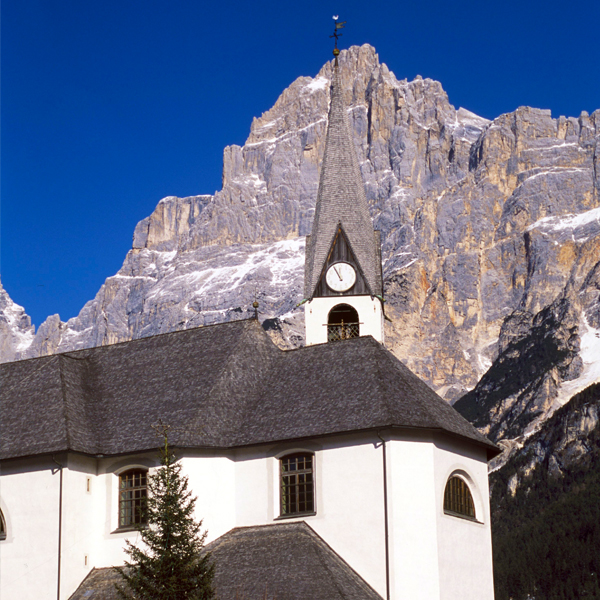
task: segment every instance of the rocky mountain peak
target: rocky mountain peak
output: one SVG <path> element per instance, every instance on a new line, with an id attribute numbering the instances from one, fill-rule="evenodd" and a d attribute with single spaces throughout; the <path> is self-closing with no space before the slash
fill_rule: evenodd
<path id="1" fill-rule="evenodd" d="M 0 359 L 4 362 L 20 359 L 25 351 L 30 347 L 34 337 L 34 328 L 31 324 L 31 320 L 22 307 L 14 303 L 3 287 L 0 280 Z"/>
<path id="2" fill-rule="evenodd" d="M 553 119 L 549 111 L 523 107 L 489 121 L 461 108 L 455 110 L 439 82 L 417 76 L 413 81 L 398 79 L 366 44 L 340 52 L 340 75 L 349 123 L 374 227 L 381 232 L 386 311 L 392 322 L 387 324 L 386 342 L 391 351 L 451 402 L 472 391 L 460 406 L 470 406 L 500 437 L 512 435 L 521 422 L 531 428 L 563 402 L 564 390 L 575 393 L 596 376 L 593 337 L 600 327 L 600 232 L 598 221 L 600 178 L 600 112 Z M 56 316 L 48 320 L 17 356 L 29 356 L 103 344 L 252 315 L 253 298 L 258 298 L 260 317 L 279 344 L 290 347 L 303 343 L 303 312 L 295 307 L 303 298 L 304 237 L 311 229 L 324 147 L 333 63 L 327 62 L 315 77 L 300 77 L 284 90 L 274 106 L 253 121 L 246 144 L 224 148 L 222 189 L 213 195 L 165 198 L 135 229 L 132 247 L 120 271 L 109 279 L 75 319 L 63 324 Z M 534 384 L 508 393 L 498 387 L 502 368 L 521 368 L 526 357 L 538 357 L 550 340 L 562 358 L 546 361 Z M 3 361 L 17 357 L 13 350 L 4 350 Z M 515 425 L 498 426 L 505 417 Z"/>

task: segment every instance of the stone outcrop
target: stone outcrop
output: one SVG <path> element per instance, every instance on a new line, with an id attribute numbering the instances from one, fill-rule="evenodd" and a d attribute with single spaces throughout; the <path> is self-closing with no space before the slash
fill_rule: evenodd
<path id="1" fill-rule="evenodd" d="M 380 60 L 372 47 L 364 45 L 340 53 L 340 76 L 373 223 L 382 235 L 383 267 L 387 317 L 386 344 L 399 358 L 451 402 L 474 390 L 462 403 L 479 412 L 482 428 L 502 439 L 550 414 L 564 399 L 563 389 L 572 395 L 596 375 L 592 340 L 600 326 L 600 149 L 600 111 L 575 117 L 552 119 L 550 111 L 521 107 L 490 122 L 450 103 L 440 83 L 428 79 L 398 80 Z M 253 121 L 247 144 L 224 150 L 223 188 L 213 196 L 167 197 L 135 229 L 133 245 L 121 268 L 75 318 L 63 324 L 55 316 L 44 324 L 21 356 L 30 356 L 108 343 L 252 315 L 252 300 L 258 298 L 260 317 L 280 345 L 294 346 L 303 343 L 302 291 L 304 238 L 311 226 L 324 147 L 332 65 L 328 62 L 314 78 L 302 77 L 290 84 L 271 109 Z M 548 342 L 559 354 L 532 374 L 535 384 L 522 377 L 522 388 L 501 388 L 512 377 L 501 375 L 543 353 Z M 16 355 L 7 350 L 2 360 L 12 360 Z"/>
<path id="2" fill-rule="evenodd" d="M 500 455 L 491 466 L 495 469 L 491 479 L 492 486 L 498 486 L 498 497 L 514 496 L 518 488 L 522 486 L 526 488 L 530 485 L 533 472 L 537 469 L 543 470 L 553 478 L 562 477 L 569 469 L 597 463 L 600 452 L 600 383 L 595 383 L 575 395 L 569 403 L 558 410 L 540 426 L 539 431 L 529 437 L 510 444 L 510 456 Z"/>
<path id="3" fill-rule="evenodd" d="M 34 338 L 34 328 L 31 324 L 31 320 L 22 307 L 14 303 L 5 290 L 0 281 L 0 358 L 2 362 L 6 362 L 20 359 L 29 348 Z"/>

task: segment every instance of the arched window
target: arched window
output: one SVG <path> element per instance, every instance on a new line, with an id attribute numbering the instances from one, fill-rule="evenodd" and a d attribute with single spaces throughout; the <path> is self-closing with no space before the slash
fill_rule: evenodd
<path id="1" fill-rule="evenodd" d="M 459 516 L 475 520 L 475 509 L 473 499 L 467 483 L 461 478 L 457 476 L 451 476 L 446 485 L 444 496 L 444 512 L 455 516 Z"/>
<path id="2" fill-rule="evenodd" d="M 307 514 L 314 514 L 315 510 L 314 493 L 314 455 L 309 453 L 296 453 L 280 458 L 280 508 L 281 516 L 293 516 Z"/>
<path id="3" fill-rule="evenodd" d="M 328 316 L 328 342 L 352 338 L 359 336 L 359 320 L 357 311 L 349 305 L 345 304 L 339 304 L 332 308 Z"/>
<path id="4" fill-rule="evenodd" d="M 119 528 L 130 528 L 145 523 L 145 509 L 147 494 L 147 471 L 140 469 L 132 469 L 119 474 Z"/>
<path id="5" fill-rule="evenodd" d="M 7 535 L 6 523 L 1 508 L 0 511 L 0 540 L 2 540 L 6 539 Z"/>

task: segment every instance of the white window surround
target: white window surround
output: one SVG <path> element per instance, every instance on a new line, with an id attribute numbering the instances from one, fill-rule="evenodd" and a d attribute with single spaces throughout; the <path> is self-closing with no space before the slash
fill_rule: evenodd
<path id="1" fill-rule="evenodd" d="M 123 472 L 119 476 L 119 497 L 118 502 L 119 524 L 119 530 L 125 530 L 136 529 L 145 524 L 144 515 L 144 506 L 148 496 L 148 481 L 149 471 L 144 468 L 135 468 Z"/>
<path id="2" fill-rule="evenodd" d="M 290 521 L 310 519 L 316 517 L 318 513 L 318 501 L 320 488 L 320 474 L 321 452 L 317 451 L 316 444 L 308 444 L 301 446 L 289 447 L 274 454 L 271 459 L 272 469 L 271 469 L 273 485 L 273 520 L 278 521 L 283 520 Z M 314 513 L 299 515 L 281 515 L 281 459 L 289 455 L 299 453 L 307 453 L 313 455 L 313 491 Z"/>
<path id="3" fill-rule="evenodd" d="M 145 458 L 137 457 L 132 460 L 121 460 L 107 468 L 106 473 L 108 477 L 107 485 L 109 489 L 110 505 L 106 508 L 109 511 L 108 518 L 110 524 L 109 529 L 110 535 L 131 535 L 132 529 L 119 528 L 119 489 L 120 475 L 125 472 L 134 469 L 139 469 L 146 470 L 150 476 L 156 467 L 156 462 Z"/>
<path id="4" fill-rule="evenodd" d="M 4 511 L 0 506 L 0 541 L 3 541 L 7 539 L 8 535 L 8 528 L 6 520 L 4 516 Z"/>
<path id="5" fill-rule="evenodd" d="M 463 519 L 468 522 L 483 525 L 484 521 L 483 514 L 484 516 L 483 506 L 480 492 L 475 481 L 464 468 L 455 468 L 449 472 L 444 481 L 441 497 L 441 508 L 443 516 L 452 519 Z M 470 491 L 474 506 L 475 512 L 475 517 L 474 519 L 456 514 L 450 514 L 444 511 L 444 496 L 447 484 L 452 477 L 456 477 L 464 481 Z"/>
<path id="6" fill-rule="evenodd" d="M 384 343 L 384 320 L 381 302 L 378 298 L 367 295 L 357 296 L 338 296 L 316 297 L 305 304 L 306 345 L 313 345 L 327 342 L 327 327 L 329 311 L 339 304 L 348 304 L 357 311 L 360 324 L 360 336 L 372 335 L 379 343 Z"/>

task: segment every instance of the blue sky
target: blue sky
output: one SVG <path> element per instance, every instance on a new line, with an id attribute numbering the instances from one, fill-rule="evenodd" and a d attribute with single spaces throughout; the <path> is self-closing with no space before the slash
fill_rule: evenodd
<path id="1" fill-rule="evenodd" d="M 552 109 L 553 116 L 574 116 L 600 108 L 600 4 L 595 0 L 577 1 L 431 2 L 328 2 L 210 2 L 185 0 L 105 0 L 96 3 L 77 0 L 3 0 L 1 6 L 1 141 L 0 268 L 2 283 L 16 303 L 23 305 L 36 325 L 55 312 L 64 320 L 76 315 L 107 278 L 118 270 L 130 246 L 134 225 L 151 212 L 162 197 L 211 193 L 220 188 L 223 148 L 229 144 L 244 144 L 253 117 L 269 109 L 286 86 L 300 75 L 314 76 L 331 55 L 332 14 L 348 21 L 340 47 L 369 42 L 398 78 L 430 77 L 441 81 L 451 102 L 490 119 L 523 105 Z"/>

